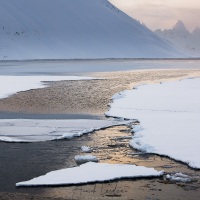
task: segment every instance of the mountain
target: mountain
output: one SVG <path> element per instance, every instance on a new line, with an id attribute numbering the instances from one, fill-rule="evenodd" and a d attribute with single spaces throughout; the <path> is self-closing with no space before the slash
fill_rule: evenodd
<path id="1" fill-rule="evenodd" d="M 47 59 L 75 59 L 98 58 L 158 58 L 181 57 L 188 56 L 167 41 L 162 39 L 137 21 L 131 18 L 108 2 L 107 0 L 0 0 L 0 60 Z"/>
<path id="2" fill-rule="evenodd" d="M 181 20 L 178 20 L 176 24 L 171 27 L 168 31 L 166 30 L 165 29 L 166 32 L 170 31 L 180 36 L 181 37 L 188 37 L 186 36 L 190 35 L 190 33 L 186 28 L 184 24 Z"/>
<path id="3" fill-rule="evenodd" d="M 163 30 L 163 31 L 159 29 L 154 32 L 162 38 L 167 40 L 171 42 L 178 47 L 184 50 L 188 53 L 194 56 L 195 57 L 200 57 L 200 28 L 196 28 L 190 33 L 186 28 L 183 22 L 179 20 L 175 25 L 168 29 Z"/>
<path id="4" fill-rule="evenodd" d="M 191 34 L 193 38 L 195 38 L 199 40 L 200 40 L 200 28 L 198 27 L 196 27 L 192 32 Z"/>

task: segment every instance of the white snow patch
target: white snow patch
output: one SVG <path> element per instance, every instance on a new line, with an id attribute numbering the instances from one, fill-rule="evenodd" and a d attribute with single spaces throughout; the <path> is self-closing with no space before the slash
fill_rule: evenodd
<path id="1" fill-rule="evenodd" d="M 82 146 L 81 149 L 82 152 L 86 153 L 90 153 L 94 150 L 93 149 L 87 146 Z"/>
<path id="2" fill-rule="evenodd" d="M 136 125 L 132 125 L 131 129 L 132 127 L 132 132 L 135 132 L 133 133 L 141 131 L 142 129 L 141 125 L 137 124 Z"/>
<path id="3" fill-rule="evenodd" d="M 91 162 L 84 164 L 77 167 L 64 169 L 61 170 L 53 171 L 43 176 L 38 177 L 33 179 L 29 181 L 17 183 L 16 185 L 17 187 L 22 186 L 56 186 L 60 185 L 81 184 L 86 183 L 101 182 L 119 179 L 126 178 L 149 177 L 158 177 L 163 175 L 163 171 L 156 171 L 156 170 L 152 168 L 148 168 L 140 166 L 131 165 L 123 164 L 114 164 L 96 163 Z"/>
<path id="4" fill-rule="evenodd" d="M 74 159 L 76 162 L 77 163 L 79 164 L 89 162 L 98 162 L 98 160 L 96 156 L 90 155 L 76 155 Z"/>
<path id="5" fill-rule="evenodd" d="M 182 173 L 176 173 L 172 175 L 168 174 L 166 175 L 166 179 L 171 181 L 174 182 L 185 182 L 183 183 L 187 182 L 191 182 L 192 180 L 193 179 L 189 176 Z"/>
<path id="6" fill-rule="evenodd" d="M 102 129 L 102 128 L 106 128 L 118 125 L 128 124 L 132 121 L 107 120 L 86 120 L 82 119 L 78 120 L 48 120 L 18 119 L 0 119 L 0 141 L 11 142 L 34 142 L 51 140 L 70 139 L 74 137 L 78 137 L 91 132 Z"/>
<path id="7" fill-rule="evenodd" d="M 44 82 L 50 82 L 66 80 L 88 80 L 95 79 L 90 77 L 72 76 L 0 76 L 0 98 L 5 98 L 13 94 L 21 91 L 25 91 L 33 89 L 43 88 L 47 86 L 47 83 Z"/>
<path id="8" fill-rule="evenodd" d="M 130 144 L 135 148 L 142 151 L 164 155 L 183 162 L 194 168 L 200 168 L 200 161 L 199 157 L 200 147 L 199 143 L 200 139 L 199 129 L 200 115 L 200 78 L 194 79 L 186 79 L 181 81 L 171 82 L 160 84 L 145 85 L 140 87 L 136 90 L 128 90 L 123 92 L 123 97 L 121 98 L 114 99 L 110 109 L 106 114 L 110 116 L 126 118 L 139 120 L 142 127 L 140 131 L 137 129 Z"/>

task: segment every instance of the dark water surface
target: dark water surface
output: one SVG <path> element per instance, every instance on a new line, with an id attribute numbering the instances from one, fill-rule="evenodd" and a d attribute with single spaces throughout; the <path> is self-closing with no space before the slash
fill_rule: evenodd
<path id="1" fill-rule="evenodd" d="M 15 183 L 23 181 L 28 180 L 35 177 L 43 175 L 51 171 L 64 168 L 69 167 L 75 164 L 73 160 L 74 156 L 79 152 L 81 147 L 83 143 L 80 139 L 74 139 L 66 141 L 52 141 L 33 143 L 5 143 L 1 142 L 0 145 L 0 192 L 30 192 L 34 193 L 36 189 L 18 188 L 20 189 L 15 188 Z M 39 193 L 42 191 L 38 191 Z"/>

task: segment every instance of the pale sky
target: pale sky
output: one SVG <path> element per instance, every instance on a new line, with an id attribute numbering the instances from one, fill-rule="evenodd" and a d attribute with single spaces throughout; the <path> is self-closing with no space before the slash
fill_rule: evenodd
<path id="1" fill-rule="evenodd" d="M 109 1 L 132 17 L 139 20 L 145 24 L 146 26 L 152 30 L 158 29 L 158 28 L 162 29 L 171 27 L 172 25 L 176 23 L 179 19 L 183 21 L 189 31 L 193 30 L 196 27 L 200 27 L 200 0 L 109 0 Z"/>

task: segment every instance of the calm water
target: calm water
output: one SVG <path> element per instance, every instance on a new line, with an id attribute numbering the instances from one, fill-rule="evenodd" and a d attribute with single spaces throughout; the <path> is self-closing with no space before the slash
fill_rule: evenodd
<path id="1" fill-rule="evenodd" d="M 156 69 L 200 69 L 200 60 L 125 60 L 77 60 L 61 61 L 57 60 L 51 61 L 3 61 L 0 62 L 0 75 L 78 75 L 90 72 L 103 72 L 124 71 L 133 70 Z"/>

